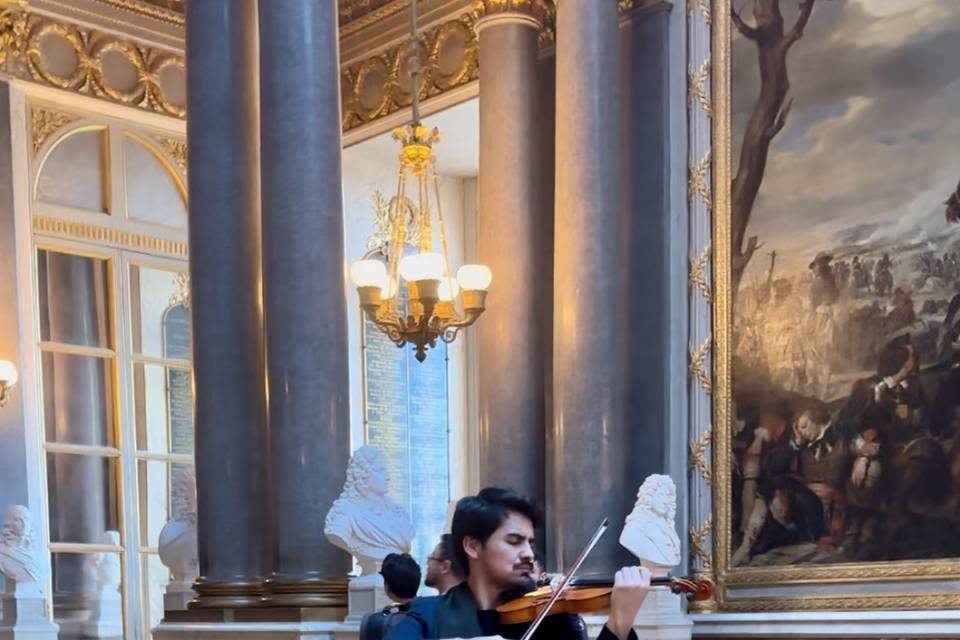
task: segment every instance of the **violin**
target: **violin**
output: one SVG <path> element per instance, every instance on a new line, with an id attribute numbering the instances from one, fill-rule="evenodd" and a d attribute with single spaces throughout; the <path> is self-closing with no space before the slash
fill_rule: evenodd
<path id="1" fill-rule="evenodd" d="M 530 640 L 547 615 L 563 613 L 580 614 L 602 610 L 610 606 L 613 583 L 608 579 L 583 579 L 575 581 L 574 576 L 609 526 L 609 520 L 605 518 L 573 564 L 563 576 L 556 588 L 544 587 L 497 607 L 502 624 L 531 623 L 520 640 Z M 651 579 L 651 585 L 667 585 L 675 593 L 685 593 L 694 600 L 708 599 L 713 593 L 713 583 L 709 580 L 695 580 L 687 578 L 659 577 Z"/>
<path id="2" fill-rule="evenodd" d="M 587 579 L 573 579 L 549 610 L 549 614 L 566 614 L 579 615 L 597 612 L 609 608 L 613 582 L 610 578 Z M 554 588 L 546 586 L 504 603 L 496 608 L 502 624 L 509 625 L 533 622 L 554 595 Z M 666 586 L 675 594 L 685 594 L 688 600 L 701 601 L 709 599 L 714 594 L 714 583 L 710 580 L 667 576 L 651 578 L 651 586 Z"/>

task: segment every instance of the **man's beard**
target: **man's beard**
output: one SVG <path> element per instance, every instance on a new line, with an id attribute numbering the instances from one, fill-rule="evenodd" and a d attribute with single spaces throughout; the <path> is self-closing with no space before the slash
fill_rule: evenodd
<path id="1" fill-rule="evenodd" d="M 536 589 L 536 582 L 532 575 L 533 566 L 526 564 L 515 567 L 522 570 L 525 569 L 529 572 L 522 574 L 513 573 L 510 583 L 504 594 L 503 599 L 506 600 L 521 596 Z"/>

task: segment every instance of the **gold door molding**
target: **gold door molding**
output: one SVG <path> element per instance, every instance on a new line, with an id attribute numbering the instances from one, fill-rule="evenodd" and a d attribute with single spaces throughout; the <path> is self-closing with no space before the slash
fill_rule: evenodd
<path id="1" fill-rule="evenodd" d="M 138 251 L 183 259 L 188 259 L 188 248 L 187 243 L 157 236 L 129 231 L 106 225 L 72 221 L 38 215 L 33 217 L 33 228 L 36 233 L 96 243 L 116 248 Z"/>

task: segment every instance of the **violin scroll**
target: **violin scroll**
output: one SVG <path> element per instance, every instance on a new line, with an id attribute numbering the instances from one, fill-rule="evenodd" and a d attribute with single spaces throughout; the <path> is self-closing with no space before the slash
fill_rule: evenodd
<path id="1" fill-rule="evenodd" d="M 688 578 L 675 578 L 667 577 L 664 581 L 669 587 L 672 593 L 685 595 L 689 601 L 701 602 L 710 599 L 714 594 L 715 590 L 715 586 L 712 580 L 705 578 L 694 579 Z M 654 585 L 659 584 L 661 579 L 655 578 L 650 582 Z"/>

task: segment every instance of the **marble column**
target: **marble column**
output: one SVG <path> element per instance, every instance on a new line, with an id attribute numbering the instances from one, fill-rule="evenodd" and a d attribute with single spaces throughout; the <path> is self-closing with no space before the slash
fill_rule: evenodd
<path id="1" fill-rule="evenodd" d="M 539 125 L 540 109 L 538 39 L 544 17 L 533 11 L 496 11 L 505 5 L 488 2 L 487 14 L 477 22 L 480 46 L 480 161 L 478 187 L 478 261 L 491 267 L 495 279 L 488 296 L 487 312 L 477 326 L 479 363 L 479 485 L 510 486 L 542 503 L 544 498 L 545 356 L 541 314 L 549 306 L 552 275 L 544 261 L 551 240 L 543 231 L 552 212 L 545 207 L 542 195 L 542 129 Z"/>
<path id="2" fill-rule="evenodd" d="M 349 453 L 348 367 L 342 199 L 340 105 L 336 3 L 271 0 L 261 10 L 261 147 L 262 151 L 264 292 L 267 348 L 273 501 L 277 522 L 275 571 L 266 584 L 268 602 L 278 605 L 343 607 L 346 603 L 346 575 L 352 566 L 348 555 L 330 544 L 323 534 L 325 516 L 342 487 Z"/>
<path id="3" fill-rule="evenodd" d="M 615 1 L 561 0 L 557 3 L 555 223 L 554 272 L 553 417 L 547 440 L 547 518 L 548 562 L 552 568 L 568 567 L 604 517 L 610 517 L 611 529 L 586 561 L 584 571 L 610 572 L 626 557 L 617 547 L 617 533 L 629 506 L 629 497 L 637 488 L 624 485 L 631 458 L 641 454 L 626 447 L 628 435 L 624 415 L 624 301 L 620 185 L 618 7 Z"/>
<path id="4" fill-rule="evenodd" d="M 258 604 L 268 566 L 270 521 L 267 509 L 267 441 L 260 249 L 260 186 L 258 148 L 257 0 L 232 0 L 228 2 L 190 2 L 186 12 L 189 179 L 191 219 L 189 234 L 195 401 L 195 439 L 200 577 L 195 586 L 198 596 L 192 607 L 226 607 Z"/>

